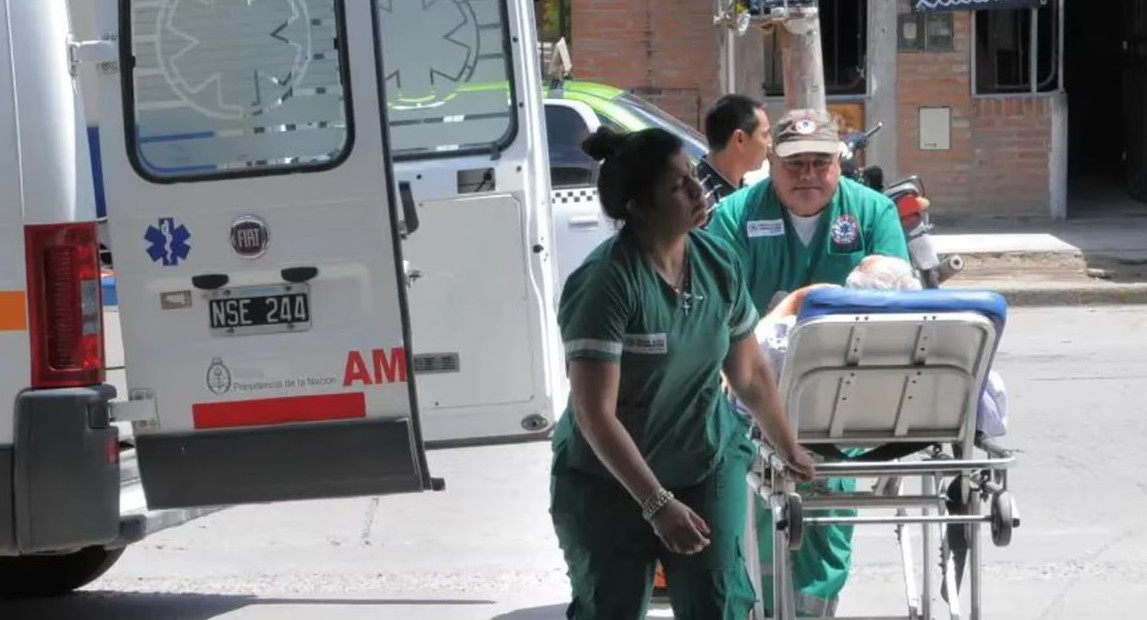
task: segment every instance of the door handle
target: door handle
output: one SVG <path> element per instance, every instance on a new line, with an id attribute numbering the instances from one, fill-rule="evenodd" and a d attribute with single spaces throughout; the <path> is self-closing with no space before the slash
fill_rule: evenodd
<path id="1" fill-rule="evenodd" d="M 215 290 L 224 287 L 229 281 L 229 276 L 225 274 L 202 274 L 196 275 L 191 278 L 192 285 L 196 288 L 202 290 Z"/>
<path id="2" fill-rule="evenodd" d="M 403 214 L 403 218 L 402 229 L 400 233 L 402 239 L 406 239 L 409 235 L 414 233 L 420 226 L 419 219 L 410 183 L 407 181 L 400 181 L 398 185 L 399 187 L 399 198 L 402 206 Z"/>
<path id="3" fill-rule="evenodd" d="M 600 223 L 598 216 L 574 216 L 569 219 L 569 229 L 597 229 Z"/>

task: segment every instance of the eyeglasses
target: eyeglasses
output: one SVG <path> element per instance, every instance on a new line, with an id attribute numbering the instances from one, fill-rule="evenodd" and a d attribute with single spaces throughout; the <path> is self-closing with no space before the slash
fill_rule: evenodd
<path id="1" fill-rule="evenodd" d="M 814 173 L 821 174 L 827 172 L 831 166 L 835 163 L 835 157 L 828 155 L 811 155 L 803 154 L 780 159 L 782 166 L 789 172 L 793 174 L 800 174 L 805 172 L 807 168 L 810 164 Z"/>

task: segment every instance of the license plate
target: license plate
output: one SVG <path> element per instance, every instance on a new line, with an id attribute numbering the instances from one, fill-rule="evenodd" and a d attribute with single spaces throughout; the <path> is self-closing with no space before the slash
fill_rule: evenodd
<path id="1" fill-rule="evenodd" d="M 210 328 L 213 335 L 230 336 L 248 334 L 262 334 L 282 332 L 305 331 L 311 328 L 311 316 L 309 287 L 303 284 L 242 287 L 213 291 L 208 305 Z"/>

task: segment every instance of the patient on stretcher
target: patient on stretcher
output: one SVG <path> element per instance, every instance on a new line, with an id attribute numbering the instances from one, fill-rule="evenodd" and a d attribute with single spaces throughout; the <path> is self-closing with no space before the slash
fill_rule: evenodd
<path id="1" fill-rule="evenodd" d="M 812 528 L 804 532 L 802 549 L 792 552 L 792 576 L 797 616 L 833 617 L 851 568 L 852 525 L 831 525 Z M 756 336 L 775 376 L 779 382 L 788 347 L 790 335 L 795 328 L 802 305 L 810 291 L 820 287 L 837 287 L 829 284 L 814 284 L 788 294 L 757 324 Z M 845 287 L 851 289 L 912 291 L 922 288 L 910 265 L 902 259 L 878 255 L 865 257 L 847 278 Z M 976 429 L 988 439 L 1005 435 L 1007 427 L 1007 399 L 1002 379 L 995 371 L 990 371 L 978 404 Z M 772 536 L 758 536 L 762 580 L 760 587 L 766 609 L 771 609 L 773 601 L 772 582 Z M 856 492 L 856 480 L 830 477 L 819 482 L 797 484 L 797 492 L 831 494 Z M 758 497 L 756 526 L 758 532 L 768 532 L 771 525 L 771 513 Z M 824 511 L 808 511 L 807 516 L 855 517 L 854 509 L 831 509 Z M 863 451 L 853 448 L 846 450 L 851 457 Z M 747 415 L 740 402 L 733 400 L 737 409 Z"/>
<path id="2" fill-rule="evenodd" d="M 813 284 L 791 293 L 776 305 L 758 324 L 756 335 L 776 378 L 779 379 L 787 350 L 789 335 L 795 326 L 797 316 L 805 297 L 810 290 L 822 287 L 836 287 L 829 284 Z M 898 258 L 879 255 L 872 255 L 865 258 L 848 277 L 845 286 L 852 289 L 885 290 L 919 290 L 921 286 L 908 263 Z M 977 412 L 977 430 L 986 438 L 1002 437 L 1007 432 L 1007 398 L 1002 377 L 991 369 L 980 399 Z"/>

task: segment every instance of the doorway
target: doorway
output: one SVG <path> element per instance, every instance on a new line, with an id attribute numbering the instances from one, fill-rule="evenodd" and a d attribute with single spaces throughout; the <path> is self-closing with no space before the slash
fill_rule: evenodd
<path id="1" fill-rule="evenodd" d="M 1070 218 L 1117 213 L 1147 213 L 1147 152 L 1144 142 L 1147 137 L 1147 26 L 1147 8 L 1138 0 L 1109 0 L 1103 3 L 1065 2 L 1063 79 L 1068 98 L 1068 209 Z M 1096 6 L 1109 6 L 1109 10 L 1099 10 Z"/>

